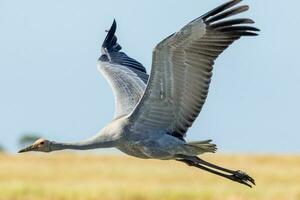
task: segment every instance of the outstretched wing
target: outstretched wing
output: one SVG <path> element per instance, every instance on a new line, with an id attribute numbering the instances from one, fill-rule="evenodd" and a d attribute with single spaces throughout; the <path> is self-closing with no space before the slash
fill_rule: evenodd
<path id="1" fill-rule="evenodd" d="M 260 30 L 245 24 L 255 23 L 250 19 L 241 18 L 239 19 L 225 19 L 231 16 L 241 13 L 248 10 L 248 6 L 243 6 L 233 7 L 241 1 L 239 0 L 233 0 L 222 5 L 202 16 L 194 20 L 182 28 L 179 32 L 175 33 L 168 37 L 156 46 L 153 53 L 152 68 L 149 81 L 145 92 L 141 100 L 136 108 L 131 115 L 130 119 L 133 124 L 131 128 L 136 132 L 145 132 L 145 130 L 158 131 L 162 130 L 178 138 L 183 139 L 187 130 L 192 124 L 201 110 L 207 96 L 209 87 L 211 80 L 214 61 L 229 45 L 243 36 L 253 36 L 257 35 L 255 32 Z"/>
<path id="2" fill-rule="evenodd" d="M 114 118 L 118 118 L 124 115 L 131 113 L 134 108 L 143 95 L 149 77 L 145 69 L 142 64 L 133 59 L 129 57 L 123 52 L 121 52 L 121 46 L 117 42 L 117 38 L 115 35 L 116 28 L 116 24 L 115 19 L 103 43 L 102 48 L 102 54 L 98 61 L 98 69 L 103 75 L 109 83 L 113 91 L 115 98 L 115 114 Z"/>

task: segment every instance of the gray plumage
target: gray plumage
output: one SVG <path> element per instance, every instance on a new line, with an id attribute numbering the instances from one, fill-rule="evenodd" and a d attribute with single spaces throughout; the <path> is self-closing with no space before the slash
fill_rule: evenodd
<path id="1" fill-rule="evenodd" d="M 216 145 L 212 144 L 211 140 L 192 142 L 185 142 L 185 136 L 187 131 L 201 111 L 207 96 L 211 80 L 214 61 L 229 45 L 243 36 L 255 36 L 259 30 L 247 24 L 255 23 L 249 18 L 230 19 L 227 18 L 248 10 L 248 6 L 236 6 L 242 0 L 232 0 L 192 21 L 177 32 L 171 35 L 158 44 L 153 50 L 151 74 L 149 76 L 142 64 L 131 58 L 121 51 L 122 47 L 118 43 L 115 34 L 117 26 L 114 21 L 102 45 L 102 54 L 98 60 L 98 69 L 108 81 L 113 91 L 115 98 L 115 113 L 113 121 L 106 126 L 94 137 L 85 141 L 76 143 L 59 143 L 41 139 L 32 145 L 20 151 L 42 151 L 47 152 L 64 149 L 89 149 L 115 147 L 125 153 L 136 157 L 166 160 L 177 160 L 251 187 L 255 180 L 245 173 L 220 167 L 202 160 L 197 156 L 203 153 L 216 151 Z"/>

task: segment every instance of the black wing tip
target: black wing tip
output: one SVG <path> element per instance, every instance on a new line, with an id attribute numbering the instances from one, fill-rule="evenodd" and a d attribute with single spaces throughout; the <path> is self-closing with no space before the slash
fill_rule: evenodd
<path id="1" fill-rule="evenodd" d="M 115 19 L 114 19 L 112 24 L 110 28 L 104 41 L 102 45 L 103 48 L 108 49 L 108 50 L 113 49 L 117 51 L 121 50 L 121 46 L 117 43 L 117 37 L 115 35 L 117 27 L 117 23 Z"/>
<path id="2" fill-rule="evenodd" d="M 249 6 L 247 5 L 241 5 L 243 6 L 234 7 L 231 9 L 226 9 L 216 14 L 211 16 L 207 19 L 204 20 L 204 22 L 208 25 L 212 24 L 213 23 L 230 17 L 247 11 L 249 10 Z"/>
<path id="3" fill-rule="evenodd" d="M 241 0 L 233 0 L 229 1 L 219 6 L 203 15 L 201 17 L 204 21 L 208 18 L 224 11 L 240 3 L 241 2 L 243 1 Z"/>
<path id="4" fill-rule="evenodd" d="M 221 5 L 205 14 L 201 17 L 204 23 L 208 26 L 207 28 L 213 29 L 217 31 L 224 32 L 225 32 L 232 35 L 245 36 L 257 36 L 260 30 L 254 27 L 250 26 L 245 26 L 245 24 L 252 24 L 256 23 L 251 19 L 245 18 L 232 19 L 226 20 L 228 18 L 247 11 L 248 9 L 249 11 L 249 7 L 248 5 L 244 5 L 236 6 L 238 4 L 243 1 L 241 0 L 232 0 Z"/>
<path id="5" fill-rule="evenodd" d="M 110 29 L 114 30 L 114 35 L 117 27 L 117 23 L 115 19 L 113 19 L 113 22 Z"/>

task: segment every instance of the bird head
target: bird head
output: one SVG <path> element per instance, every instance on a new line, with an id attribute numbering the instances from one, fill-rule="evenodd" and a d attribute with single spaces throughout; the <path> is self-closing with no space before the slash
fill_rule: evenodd
<path id="1" fill-rule="evenodd" d="M 33 143 L 33 144 L 25 148 L 20 150 L 20 151 L 17 152 L 20 153 L 31 151 L 48 152 L 52 151 L 51 150 L 50 145 L 51 147 L 51 142 L 47 140 L 41 138 L 37 140 Z"/>

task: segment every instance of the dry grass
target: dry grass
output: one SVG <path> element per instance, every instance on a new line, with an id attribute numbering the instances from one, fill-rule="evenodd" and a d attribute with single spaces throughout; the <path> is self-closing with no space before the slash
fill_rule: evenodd
<path id="1" fill-rule="evenodd" d="M 105 200 L 202 200 L 295 200 L 300 199 L 300 156 L 265 156 L 243 155 L 212 155 L 204 156 L 206 159 L 227 167 L 245 170 L 256 179 L 257 186 L 251 189 L 204 172 L 173 161 L 165 161 L 143 160 L 122 156 L 112 156 L 77 154 L 24 154 L 15 156 L 0 155 L 0 200 L 94 200 L 98 199 Z"/>

